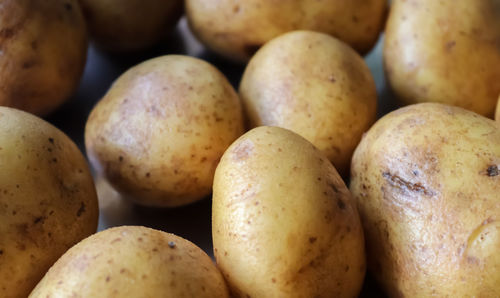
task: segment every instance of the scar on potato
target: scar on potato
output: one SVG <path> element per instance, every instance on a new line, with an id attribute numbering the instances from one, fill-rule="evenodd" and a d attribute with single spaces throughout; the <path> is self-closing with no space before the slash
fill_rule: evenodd
<path id="1" fill-rule="evenodd" d="M 421 183 L 412 183 L 403 179 L 400 176 L 391 174 L 390 172 L 383 172 L 382 175 L 389 183 L 392 186 L 405 191 L 409 191 L 413 192 L 422 193 L 427 196 L 433 196 L 434 192 L 425 188 Z"/>
<path id="2" fill-rule="evenodd" d="M 246 140 L 236 146 L 232 151 L 234 160 L 239 161 L 247 159 L 251 154 L 252 153 L 254 148 L 254 144 L 250 141 Z"/>

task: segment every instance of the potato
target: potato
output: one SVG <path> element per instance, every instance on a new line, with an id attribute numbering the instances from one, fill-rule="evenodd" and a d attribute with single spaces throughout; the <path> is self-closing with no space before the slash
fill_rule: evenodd
<path id="1" fill-rule="evenodd" d="M 182 13 L 182 0 L 151 0 L 147 1 L 137 0 L 80 0 L 81 5 L 87 20 L 90 33 L 96 44 L 106 50 L 114 52 L 128 52 L 141 50 L 149 47 L 160 41 L 160 39 L 173 30 Z"/>
<path id="2" fill-rule="evenodd" d="M 244 132 L 241 107 L 238 96 L 223 74 L 211 65 L 201 60 L 185 56 L 171 55 L 148 60 L 132 68 L 117 79 L 108 92 L 92 111 L 87 122 L 85 132 L 85 141 L 88 155 L 95 168 L 104 174 L 116 189 L 136 202 L 144 205 L 172 207 L 190 203 L 209 195 L 211 191 L 214 172 L 220 158 L 227 147 Z"/>
<path id="3" fill-rule="evenodd" d="M 284 127 L 298 133 L 319 148 L 335 166 L 342 175 L 348 174 L 352 154 L 362 135 L 375 120 L 376 115 L 377 97 L 375 84 L 369 69 L 359 55 L 342 42 L 325 34 L 308 31 L 295 31 L 283 35 L 271 41 L 258 51 L 249 63 L 244 73 L 240 86 L 240 95 L 248 118 L 252 127 L 263 125 Z"/>
<path id="4" fill-rule="evenodd" d="M 140 226 L 123 226 L 106 230 L 91 236 L 74 246 L 56 262 L 33 291 L 29 297 L 35 298 L 56 297 L 162 297 L 168 298 L 187 297 L 212 297 L 220 298 L 229 297 L 227 287 L 221 274 L 212 261 L 202 250 L 190 242 L 180 237 L 160 231 Z"/>
<path id="5" fill-rule="evenodd" d="M 364 238 L 356 207 L 350 193 L 334 168 L 324 155 L 310 143 L 298 135 L 286 129 L 264 126 L 253 129 L 234 142 L 224 154 L 215 174 L 213 196 L 212 223 L 214 253 L 219 267 L 223 273 L 234 297 L 356 297 L 360 290 L 365 272 Z"/>
<path id="6" fill-rule="evenodd" d="M 363 55 L 367 53 L 377 41 L 381 29 L 385 20 L 387 0 L 353 0 L 349 1 L 337 0 L 314 1 L 306 0 L 290 0 L 286 1 L 270 0 L 249 0 L 245 1 L 227 0 L 185 0 L 186 13 L 190 27 L 196 36 L 208 47 L 219 54 L 236 61 L 247 61 L 259 47 L 268 41 L 286 32 L 301 29 L 323 32 L 336 37 L 346 42 Z"/>
<path id="7" fill-rule="evenodd" d="M 464 1 L 446 1 L 424 0 L 403 1 L 398 0 L 393 2 L 387 25 L 383 54 L 386 73 L 391 87 L 402 102 L 409 104 L 423 102 L 437 102 L 462 107 L 492 118 L 497 98 L 500 93 L 500 2 L 496 0 Z"/>
<path id="8" fill-rule="evenodd" d="M 79 241 L 96 231 L 98 218 L 97 196 L 93 181 L 84 157 L 73 142 L 58 129 L 35 116 L 12 108 L 0 107 L 0 297 L 5 298 L 26 297 L 49 268 L 66 250 Z"/>
<path id="9" fill-rule="evenodd" d="M 42 1 L 20 0 L 2 0 L 0 6 L 0 105 L 14 107 L 39 115 L 46 115 L 58 107 L 73 94 L 77 87 L 85 65 L 87 46 L 87 37 L 85 23 L 78 2 L 74 0 L 50 0 Z"/>
<path id="10" fill-rule="evenodd" d="M 366 236 L 369 267 L 391 297 L 500 297 L 500 171 L 500 129 L 498 124 L 491 120 L 464 109 L 433 103 L 426 103 L 406 107 L 386 115 L 373 126 L 360 143 L 353 156 L 350 188 L 357 201 Z"/>

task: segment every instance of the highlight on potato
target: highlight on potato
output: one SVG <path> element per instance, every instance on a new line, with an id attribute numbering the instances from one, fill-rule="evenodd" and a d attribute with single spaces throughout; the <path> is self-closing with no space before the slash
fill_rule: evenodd
<path id="1" fill-rule="evenodd" d="M 146 61 L 130 69 L 117 79 L 104 97 L 93 109 L 88 119 L 85 130 L 85 142 L 89 159 L 96 170 L 107 178 L 115 189 L 138 204 L 161 207 L 173 207 L 188 204 L 206 197 L 211 193 L 214 171 L 221 156 L 228 146 L 243 133 L 243 121 L 240 101 L 237 94 L 223 74 L 210 64 L 202 60 L 186 56 L 176 55 L 168 55 Z"/>
<path id="2" fill-rule="evenodd" d="M 205 46 L 224 57 L 236 61 L 245 62 L 266 42 L 284 33 L 295 30 L 309 30 L 323 32 L 344 41 L 361 54 L 366 54 L 375 45 L 385 21 L 387 5 L 387 0 L 353 0 L 349 1 L 333 0 L 318 1 L 302 0 L 275 1 L 263 0 L 248 0 L 244 1 L 224 0 L 185 0 L 186 14 L 191 30 Z"/>
<path id="3" fill-rule="evenodd" d="M 498 124 L 492 120 L 461 108 L 433 103 L 426 103 L 408 106 L 392 112 L 383 117 L 371 128 L 355 151 L 352 162 L 350 189 L 356 199 L 365 232 L 369 267 L 390 297 L 500 297 L 500 203 L 500 130 Z"/>
<path id="4" fill-rule="evenodd" d="M 222 298 L 229 297 L 227 287 L 221 274 L 208 255 L 191 242 L 175 235 L 141 226 L 121 226 L 102 231 L 83 240 L 67 251 L 51 268 L 29 296 L 30 298 L 61 297 L 69 296 L 78 298 L 91 297 L 156 297 L 175 298 L 179 297 Z"/>
<path id="5" fill-rule="evenodd" d="M 20 0 L 2 0 L 0 14 L 0 105 L 12 107 L 43 116 L 48 114 L 63 104 L 76 90 L 85 66 L 87 49 L 87 33 L 84 19 L 79 4 L 77 0 L 50 0 L 42 1 Z"/>
<path id="6" fill-rule="evenodd" d="M 98 220 L 98 205 L 96 192 L 90 171 L 84 157 L 77 147 L 63 132 L 41 119 L 31 114 L 8 107 L 0 107 L 0 298 L 25 298 L 39 281 L 51 265 L 68 249 L 82 239 L 96 232 Z"/>
<path id="7" fill-rule="evenodd" d="M 240 85 L 239 91 L 246 115 L 251 127 L 266 125 L 287 128 L 301 135 L 321 150 L 334 165 L 342 176 L 348 176 L 352 153 L 359 142 L 363 133 L 370 127 L 375 120 L 377 107 L 377 93 L 375 83 L 370 71 L 361 56 L 340 40 L 323 33 L 308 31 L 293 31 L 282 35 L 270 41 L 254 55 L 245 69 Z"/>
<path id="8" fill-rule="evenodd" d="M 335 169 L 323 153 L 299 135 L 283 128 L 262 126 L 251 130 L 239 138 L 225 152 L 215 172 L 212 201 L 212 236 L 216 261 L 226 280 L 234 297 L 357 297 L 361 289 L 365 272 L 365 261 L 363 233 L 355 203 L 349 191 Z"/>

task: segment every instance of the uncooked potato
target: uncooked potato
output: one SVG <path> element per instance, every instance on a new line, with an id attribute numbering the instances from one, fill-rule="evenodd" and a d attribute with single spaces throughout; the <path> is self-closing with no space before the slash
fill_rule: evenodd
<path id="1" fill-rule="evenodd" d="M 385 288 L 390 297 L 500 297 L 500 126 L 490 119 L 460 108 L 437 104 L 426 103 L 406 107 L 386 115 L 373 126 L 360 143 L 353 156 L 350 188 L 357 201 L 365 232 L 369 267 Z"/>
<path id="2" fill-rule="evenodd" d="M 393 1 L 385 33 L 385 41 L 383 53 L 384 63 L 387 79 L 398 98 L 408 104 L 427 102 L 436 102 L 462 107 L 491 118 L 494 114 L 496 101 L 500 92 L 500 0 L 456 1 L 414 0 L 410 1 Z"/>
<path id="3" fill-rule="evenodd" d="M 323 32 L 336 37 L 346 42 L 362 54 L 367 53 L 376 42 L 385 20 L 387 0 L 326 0 L 322 1 L 300 0 L 247 0 L 243 1 L 235 0 L 187 0 L 185 3 L 188 22 L 195 35 L 210 49 L 228 58 L 239 61 L 247 61 L 255 52 L 258 48 L 271 39 L 289 31 L 298 30 L 310 30 Z"/>
<path id="4" fill-rule="evenodd" d="M 140 298 L 152 297 L 175 298 L 185 297 L 216 298 L 228 298 L 228 290 L 222 275 L 210 258 L 201 249 L 190 242 L 180 237 L 160 231 L 140 226 L 122 226 L 103 231 L 91 236 L 74 246 L 55 263 L 30 295 L 31 298 L 64 297 L 84 298 L 89 297 L 129 297 Z"/>
<path id="5" fill-rule="evenodd" d="M 377 105 L 376 87 L 369 69 L 361 57 L 346 44 L 326 34 L 309 31 L 294 31 L 275 38 L 258 51 L 250 61 L 243 75 L 239 89 L 241 98 L 251 127 L 263 125 L 285 127 L 303 136 L 321 150 L 335 166 L 342 175 L 347 176 L 352 154 L 363 134 L 375 120 Z"/>
<path id="6" fill-rule="evenodd" d="M 215 169 L 220 158 L 228 146 L 243 133 L 243 124 L 241 107 L 238 96 L 223 74 L 207 62 L 187 56 L 171 55 L 148 60 L 130 69 L 118 78 L 104 97 L 91 112 L 85 130 L 85 141 L 88 155 L 95 168 L 104 174 L 113 186 L 125 196 L 140 204 L 154 206 L 172 207 L 187 204 L 200 199 L 210 194 Z"/>
<path id="7" fill-rule="evenodd" d="M 74 143 L 58 129 L 39 118 L 27 113 L 7 107 L 0 107 L 0 298 L 24 298 L 28 295 L 49 268 L 63 253 L 77 242 L 95 232 L 97 228 L 98 214 L 97 197 L 91 174 L 85 159 Z"/>
<path id="8" fill-rule="evenodd" d="M 85 65 L 87 48 L 87 35 L 85 23 L 77 0 L 49 0 L 43 1 L 21 0 L 3 0 L 0 4 L 0 105 L 13 107 L 39 115 L 46 115 L 58 107 L 73 94 L 77 87 Z"/>
<path id="9" fill-rule="evenodd" d="M 150 0 L 146 1 L 140 0 L 80 0 L 88 25 L 91 36 L 96 44 L 106 50 L 114 52 L 126 52 L 137 51 L 152 46 L 173 30 L 182 13 L 183 4 L 182 0 Z"/>
<path id="10" fill-rule="evenodd" d="M 224 154 L 215 174 L 213 194 L 212 223 L 214 253 L 219 267 L 223 273 L 234 297 L 358 297 L 365 272 L 365 262 L 363 233 L 354 200 L 339 175 L 325 156 L 308 141 L 296 134 L 283 128 L 262 126 L 248 132 L 232 144 Z"/>

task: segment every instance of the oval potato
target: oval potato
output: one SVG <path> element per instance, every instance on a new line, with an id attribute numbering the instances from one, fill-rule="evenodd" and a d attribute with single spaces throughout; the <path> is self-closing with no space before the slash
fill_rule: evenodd
<path id="1" fill-rule="evenodd" d="M 26 297 L 49 268 L 64 252 L 76 243 L 96 231 L 98 220 L 98 205 L 95 187 L 86 160 L 73 142 L 58 129 L 41 119 L 25 112 L 0 106 L 0 297 L 7 298 Z"/>
<path id="2" fill-rule="evenodd" d="M 237 94 L 222 73 L 208 63 L 192 57 L 176 55 L 169 55 L 146 61 L 130 69 L 117 79 L 105 96 L 93 109 L 87 121 L 85 132 L 85 141 L 88 155 L 94 167 L 105 176 L 117 190 L 137 203 L 145 205 L 171 207 L 187 204 L 200 199 L 210 194 L 215 169 L 220 158 L 228 146 L 243 133 L 243 121 L 240 101 Z"/>
<path id="3" fill-rule="evenodd" d="M 239 89 L 241 98 L 251 127 L 263 125 L 284 127 L 291 130 L 306 138 L 324 153 L 342 175 L 347 176 L 352 154 L 363 134 L 375 120 L 377 107 L 377 97 L 375 84 L 369 69 L 361 57 L 346 44 L 326 34 L 309 31 L 294 31 L 275 38 L 260 49 L 250 61 L 244 73 Z"/>
<path id="4" fill-rule="evenodd" d="M 72 95 L 77 87 L 85 65 L 87 49 L 87 33 L 84 19 L 77 0 L 49 0 L 43 1 L 21 0 L 2 0 L 0 7 L 0 105 L 13 107 L 39 115 L 45 115 L 53 111 Z"/>
<path id="5" fill-rule="evenodd" d="M 500 162 L 500 126 L 490 119 L 460 108 L 438 104 L 425 103 L 406 107 L 393 112 L 383 117 L 370 129 L 357 148 L 353 157 L 350 188 L 357 201 L 366 236 L 369 266 L 391 297 L 500 297 Z"/>
<path id="6" fill-rule="evenodd" d="M 224 298 L 229 297 L 227 287 L 221 274 L 212 261 L 202 250 L 190 242 L 180 237 L 160 231 L 138 226 L 121 226 L 100 232 L 85 239 L 73 247 L 56 262 L 33 291 L 29 297 L 72 297 L 76 298 L 93 297 L 163 297 L 167 298 L 188 297 L 205 297 Z"/>
<path id="7" fill-rule="evenodd" d="M 365 262 L 363 233 L 356 208 L 349 191 L 332 165 L 321 152 L 303 138 L 288 130 L 276 127 L 258 127 L 245 134 L 232 144 L 224 154 L 215 174 L 213 195 L 212 224 L 214 252 L 219 267 L 223 273 L 235 297 L 358 297 L 365 272 Z"/>

